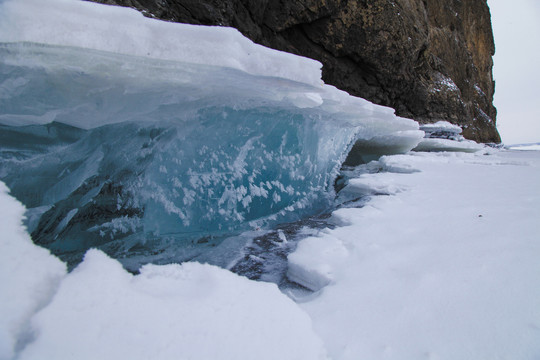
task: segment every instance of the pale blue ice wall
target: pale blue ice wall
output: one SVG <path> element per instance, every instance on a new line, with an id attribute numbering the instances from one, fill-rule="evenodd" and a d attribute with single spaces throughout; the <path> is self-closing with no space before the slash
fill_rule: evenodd
<path id="1" fill-rule="evenodd" d="M 228 234 L 278 221 L 294 220 L 323 210 L 333 199 L 333 180 L 359 128 L 336 118 L 332 113 L 304 106 L 313 95 L 301 100 L 309 86 L 281 79 L 256 77 L 230 69 L 150 60 L 80 49 L 27 44 L 3 44 L 0 48 L 1 115 L 2 163 L 0 177 L 29 209 L 30 226 L 34 240 L 50 248 L 66 260 L 76 262 L 88 247 L 101 247 L 116 257 L 131 256 L 135 253 L 153 253 L 157 257 L 183 259 L 192 257 Z"/>
<path id="2" fill-rule="evenodd" d="M 332 185 L 347 151 L 357 139 L 367 151 L 406 150 L 415 146 L 423 135 L 414 121 L 397 118 L 392 109 L 379 107 L 322 83 L 320 62 L 256 45 L 234 29 L 177 24 L 146 18 L 135 10 L 73 0 L 5 0 L 0 2 L 0 176 L 27 207 L 28 224 L 34 239 L 74 265 L 88 247 L 99 247 L 116 257 L 128 257 L 142 261 L 178 261 L 195 257 L 229 234 L 310 215 L 327 207 L 334 195 Z"/>

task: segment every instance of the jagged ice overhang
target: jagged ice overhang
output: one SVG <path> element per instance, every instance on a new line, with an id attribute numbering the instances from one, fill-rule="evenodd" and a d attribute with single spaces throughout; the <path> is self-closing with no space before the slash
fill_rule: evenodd
<path id="1" fill-rule="evenodd" d="M 0 2 L 0 122 L 3 134 L 1 178 L 28 208 L 28 226 L 36 242 L 46 246 L 72 264 L 78 261 L 87 247 L 99 247 L 118 257 L 154 254 L 153 261 L 183 260 L 199 255 L 204 247 L 234 232 L 263 226 L 276 221 L 287 221 L 321 211 L 334 195 L 333 183 L 353 143 L 360 143 L 364 152 L 404 152 L 416 146 L 423 136 L 416 122 L 394 116 L 394 109 L 378 106 L 322 83 L 319 62 L 256 45 L 234 29 L 169 23 L 147 18 L 134 10 L 72 0 L 9 0 Z"/>

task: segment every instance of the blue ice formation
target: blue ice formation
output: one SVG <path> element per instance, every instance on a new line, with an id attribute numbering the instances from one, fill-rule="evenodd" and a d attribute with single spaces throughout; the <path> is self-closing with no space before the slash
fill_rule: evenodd
<path id="1" fill-rule="evenodd" d="M 181 261 L 194 258 L 217 245 L 226 237 L 250 229 L 267 227 L 278 222 L 291 221 L 323 211 L 332 203 L 335 194 L 333 185 L 343 162 L 356 141 L 364 150 L 383 141 L 403 150 L 413 148 L 423 135 L 415 122 L 395 117 L 391 109 L 376 106 L 326 85 L 317 86 L 284 78 L 251 74 L 228 67 L 149 58 L 81 48 L 24 42 L 5 42 L 0 44 L 0 178 L 27 208 L 27 225 L 35 242 L 47 247 L 71 265 L 78 263 L 88 248 L 99 248 L 128 263 Z"/>

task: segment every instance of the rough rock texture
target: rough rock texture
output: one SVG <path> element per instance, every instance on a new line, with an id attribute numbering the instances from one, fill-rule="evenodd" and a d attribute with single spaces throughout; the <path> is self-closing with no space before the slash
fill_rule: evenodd
<path id="1" fill-rule="evenodd" d="M 99 2 L 133 7 L 150 16 L 171 21 L 198 24 L 232 26 L 254 41 L 266 46 L 316 59 L 323 63 L 323 78 L 325 82 L 379 104 L 395 108 L 398 115 L 413 118 L 423 123 L 445 120 L 462 126 L 464 137 L 483 142 L 501 142 L 495 126 L 496 110 L 493 105 L 494 84 L 492 73 L 494 46 L 489 9 L 485 0 L 92 0 Z"/>

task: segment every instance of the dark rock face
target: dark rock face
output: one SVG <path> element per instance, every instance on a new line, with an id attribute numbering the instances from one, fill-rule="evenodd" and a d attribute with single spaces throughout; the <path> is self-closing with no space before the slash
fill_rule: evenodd
<path id="1" fill-rule="evenodd" d="M 266 46 L 316 59 L 323 63 L 323 80 L 348 92 L 379 104 L 395 108 L 398 115 L 411 118 L 423 123 L 445 120 L 462 126 L 464 137 L 482 142 L 501 142 L 495 126 L 496 110 L 493 105 L 494 83 L 492 76 L 492 56 L 495 52 L 489 9 L 485 0 L 244 0 L 92 0 L 99 2 L 134 7 L 149 16 L 171 21 L 198 24 L 232 26 L 254 41 Z"/>

